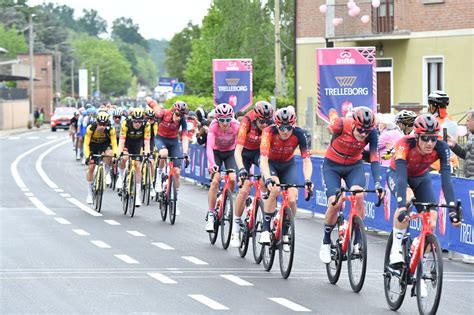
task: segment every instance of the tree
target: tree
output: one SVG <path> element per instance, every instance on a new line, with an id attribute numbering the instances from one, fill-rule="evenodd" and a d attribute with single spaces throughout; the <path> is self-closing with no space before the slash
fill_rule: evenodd
<path id="1" fill-rule="evenodd" d="M 84 9 L 83 12 L 84 15 L 77 21 L 78 27 L 80 30 L 92 36 L 97 36 L 103 33 L 107 33 L 107 23 L 103 18 L 99 16 L 97 11 L 93 9 L 90 10 Z"/>
<path id="2" fill-rule="evenodd" d="M 142 36 L 139 32 L 139 26 L 133 22 L 134 21 L 130 18 L 121 17 L 113 21 L 112 32 L 112 38 L 121 40 L 126 43 L 133 44 L 138 44 L 148 50 L 148 44 L 146 40 Z"/>
<path id="3" fill-rule="evenodd" d="M 23 36 L 19 35 L 15 27 L 10 30 L 6 30 L 4 26 L 0 23 L 0 43 L 1 47 L 9 51 L 5 56 L 11 58 L 16 58 L 18 53 L 23 53 L 27 52 L 28 48 L 25 40 Z"/>
<path id="4" fill-rule="evenodd" d="M 151 58 L 156 66 L 158 73 L 165 76 L 169 74 L 165 66 L 165 62 L 166 56 L 165 50 L 169 47 L 170 42 L 169 41 L 164 39 L 160 40 L 152 39 L 150 39 L 146 42 L 148 42 L 148 48 L 149 46 L 148 52 Z"/>
<path id="5" fill-rule="evenodd" d="M 165 50 L 166 54 L 166 62 L 165 60 L 166 67 L 170 76 L 175 77 L 182 79 L 184 78 L 184 71 L 185 71 L 187 62 L 192 50 L 192 40 L 200 38 L 200 30 L 198 25 L 194 25 L 189 21 L 187 27 L 180 32 L 175 34 L 169 44 L 169 47 Z"/>

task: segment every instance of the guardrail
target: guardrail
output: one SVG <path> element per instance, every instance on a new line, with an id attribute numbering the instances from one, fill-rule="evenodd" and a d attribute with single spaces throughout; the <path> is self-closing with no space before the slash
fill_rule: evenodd
<path id="1" fill-rule="evenodd" d="M 442 247 L 454 251 L 474 256 L 474 180 L 456 177 L 453 177 L 453 184 L 455 188 L 456 198 L 462 201 L 464 213 L 464 221 L 460 228 L 453 227 L 450 222 L 446 212 L 443 208 L 438 213 L 438 221 L 436 231 Z M 366 214 L 365 223 L 367 227 L 390 232 L 392 228 L 393 216 L 396 209 L 396 203 L 395 199 L 391 194 L 387 194 L 383 205 L 375 209 L 376 197 L 374 194 L 367 194 L 365 200 L 365 209 Z M 318 213 L 324 214 L 327 207 L 327 199 L 323 185 L 322 170 L 323 158 L 316 157 L 312 157 L 313 171 L 312 180 L 315 186 L 314 196 L 308 202 L 304 201 L 304 192 L 300 190 L 298 200 L 298 207 Z M 210 179 L 207 167 L 207 161 L 205 147 L 194 144 L 190 144 L 190 154 L 191 162 L 190 167 L 181 172 L 182 176 L 193 179 L 198 182 L 209 185 Z M 441 182 L 439 174 L 431 174 L 433 187 L 436 194 L 440 199 L 445 200 L 441 190 Z M 419 235 L 421 227 L 419 220 L 414 220 L 410 222 L 410 231 L 413 236 Z M 373 182 L 370 169 L 370 165 L 365 165 L 366 186 L 373 187 Z M 302 161 L 300 157 L 296 155 L 296 162 L 299 174 L 302 174 Z M 385 176 L 383 176 L 383 184 L 388 192 L 388 188 L 385 182 Z M 382 171 L 386 171 L 387 167 L 382 167 Z"/>

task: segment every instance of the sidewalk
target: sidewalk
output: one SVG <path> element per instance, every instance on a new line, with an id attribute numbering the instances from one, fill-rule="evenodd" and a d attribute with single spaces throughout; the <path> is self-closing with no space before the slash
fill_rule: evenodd
<path id="1" fill-rule="evenodd" d="M 30 132 L 42 131 L 50 129 L 49 128 L 49 124 L 44 124 L 39 128 L 34 127 L 31 129 L 29 129 L 26 127 L 11 129 L 4 130 L 0 130 L 0 137 L 6 137 L 14 135 L 19 134 Z"/>

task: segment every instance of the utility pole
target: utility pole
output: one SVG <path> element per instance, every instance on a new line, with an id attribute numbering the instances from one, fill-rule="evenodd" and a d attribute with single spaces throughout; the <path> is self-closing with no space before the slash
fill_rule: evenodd
<path id="1" fill-rule="evenodd" d="M 97 84 L 97 90 L 99 93 L 99 99 L 101 98 L 100 89 L 100 72 L 99 74 L 100 68 L 98 64 L 96 68 Z"/>
<path id="2" fill-rule="evenodd" d="M 75 93 L 74 70 L 74 59 L 72 59 L 71 66 L 71 95 L 74 100 L 75 105 L 76 104 L 75 99 Z"/>
<path id="3" fill-rule="evenodd" d="M 281 56 L 280 33 L 280 5 L 279 0 L 275 0 L 274 11 L 274 22 L 275 44 L 275 96 L 280 96 L 282 92 L 282 77 Z"/>
<path id="4" fill-rule="evenodd" d="M 29 97 L 29 109 L 30 119 L 32 119 L 33 110 L 34 98 L 33 74 L 34 61 L 33 58 L 34 41 L 33 28 L 33 23 L 32 21 L 33 15 L 30 15 L 29 18 L 29 61 L 30 65 L 29 72 L 29 88 L 30 92 Z"/>

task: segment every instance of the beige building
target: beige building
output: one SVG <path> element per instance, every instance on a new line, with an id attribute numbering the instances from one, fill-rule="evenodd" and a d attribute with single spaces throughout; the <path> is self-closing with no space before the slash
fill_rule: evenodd
<path id="1" fill-rule="evenodd" d="M 353 17 L 348 15 L 347 0 L 296 0 L 296 74 L 298 115 L 304 115 L 308 98 L 312 98 L 312 103 L 317 107 L 316 82 L 317 75 L 316 62 L 316 48 L 333 47 L 376 46 L 377 51 L 377 101 L 381 112 L 396 112 L 396 105 L 404 103 L 415 103 L 426 105 L 429 92 L 438 89 L 445 90 L 450 96 L 450 105 L 447 112 L 459 119 L 466 110 L 474 107 L 474 50 L 474 0 L 382 0 L 379 8 L 373 8 L 370 1 L 355 1 L 361 9 L 359 16 Z M 331 20 L 343 17 L 343 23 L 335 27 Z M 320 13 L 319 6 L 327 3 L 327 14 Z M 370 21 L 365 24 L 361 20 L 362 15 L 369 15 Z"/>

